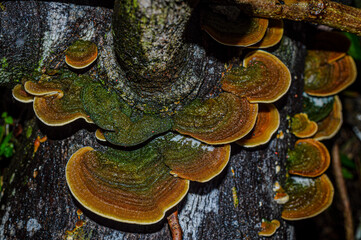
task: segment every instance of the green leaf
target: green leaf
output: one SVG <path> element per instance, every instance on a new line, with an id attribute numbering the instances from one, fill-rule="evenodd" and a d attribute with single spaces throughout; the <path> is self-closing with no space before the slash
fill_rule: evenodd
<path id="1" fill-rule="evenodd" d="M 32 130 L 33 130 L 31 126 L 28 126 L 26 130 L 26 138 L 29 138 L 31 136 L 32 132 Z"/>
<path id="2" fill-rule="evenodd" d="M 340 154 L 341 162 L 343 166 L 348 167 L 352 169 L 356 169 L 356 166 L 352 159 L 350 159 L 347 155 L 343 154 Z"/>
<path id="3" fill-rule="evenodd" d="M 7 112 L 3 112 L 1 116 L 2 118 L 6 118 L 7 116 Z"/>
<path id="4" fill-rule="evenodd" d="M 11 157 L 12 156 L 14 151 L 14 147 L 13 143 L 9 143 L 5 148 L 4 152 L 4 156 L 7 158 Z"/>
<path id="5" fill-rule="evenodd" d="M 5 116 L 5 123 L 8 124 L 13 124 L 13 118 L 11 116 L 7 116 L 6 118 Z"/>
<path id="6" fill-rule="evenodd" d="M 342 173 L 344 178 L 347 179 L 353 179 L 354 177 L 354 176 L 348 169 L 344 168 L 342 168 Z"/>
<path id="7" fill-rule="evenodd" d="M 5 151 L 12 136 L 12 132 L 10 132 L 4 139 L 0 145 L 0 156 L 4 155 Z"/>
<path id="8" fill-rule="evenodd" d="M 349 49 L 348 54 L 352 56 L 355 60 L 361 60 L 361 44 L 360 39 L 357 35 L 349 33 L 344 32 L 343 34 L 351 41 L 351 45 Z"/>
<path id="9" fill-rule="evenodd" d="M 0 144 L 2 141 L 5 130 L 5 127 L 4 126 L 0 126 Z"/>

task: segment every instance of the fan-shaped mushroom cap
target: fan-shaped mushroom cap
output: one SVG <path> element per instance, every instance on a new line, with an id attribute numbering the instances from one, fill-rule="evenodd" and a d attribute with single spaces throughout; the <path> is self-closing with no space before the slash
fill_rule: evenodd
<path id="1" fill-rule="evenodd" d="M 201 28 L 205 31 L 215 40 L 220 43 L 224 45 L 233 46 L 240 46 L 244 47 L 252 45 L 258 42 L 262 39 L 266 32 L 268 24 L 268 19 L 260 18 L 256 18 L 244 17 L 240 15 L 235 21 L 231 21 L 221 14 L 215 13 L 210 10 L 203 12 L 202 17 Z"/>
<path id="2" fill-rule="evenodd" d="M 329 166 L 330 162 L 330 156 L 328 150 L 325 145 L 318 141 L 313 139 L 303 139 L 297 141 L 293 150 L 289 150 L 288 155 L 288 169 L 290 174 L 311 177 L 315 177 L 320 175 L 326 171 Z"/>
<path id="3" fill-rule="evenodd" d="M 24 88 L 26 92 L 32 95 L 37 96 L 52 95 L 56 95 L 60 98 L 63 97 L 63 91 L 61 90 L 62 86 L 59 82 L 41 82 L 37 83 L 32 81 L 26 81 L 24 84 Z"/>
<path id="4" fill-rule="evenodd" d="M 286 185 L 286 191 L 289 195 L 290 199 L 284 206 L 282 213 L 282 218 L 288 220 L 299 220 L 312 217 L 318 215 L 330 206 L 332 202 L 334 193 L 334 189 L 332 184 L 328 177 L 324 174 L 319 177 L 313 178 L 291 177 Z"/>
<path id="5" fill-rule="evenodd" d="M 106 137 L 105 139 L 103 132 L 101 131 L 103 130 L 97 129 L 95 133 L 95 137 L 100 141 L 106 141 Z"/>
<path id="6" fill-rule="evenodd" d="M 312 121 L 310 121 L 307 114 L 305 113 L 298 113 L 300 114 L 295 114 L 291 119 L 291 130 L 293 134 L 299 138 L 305 138 L 313 136 L 317 131 L 318 127 L 316 122 Z"/>
<path id="7" fill-rule="evenodd" d="M 25 84 L 25 90 L 37 95 L 34 99 L 33 106 L 35 114 L 41 121 L 50 126 L 61 126 L 80 118 L 84 118 L 87 122 L 92 123 L 92 121 L 85 112 L 80 98 L 81 90 L 88 79 L 84 77 L 73 79 L 69 76 L 66 75 L 49 82 L 41 82 L 37 83 L 28 81 Z"/>
<path id="8" fill-rule="evenodd" d="M 219 146 L 211 146 L 200 142 L 192 138 L 173 134 L 168 134 L 164 140 L 167 142 L 166 146 L 161 149 L 162 155 L 165 160 L 165 164 L 172 169 L 171 174 L 186 179 L 193 181 L 204 182 L 208 181 L 222 172 L 228 162 L 230 155 L 230 144 Z"/>
<path id="9" fill-rule="evenodd" d="M 250 133 L 243 138 L 237 141 L 236 143 L 242 146 L 249 147 L 254 147 L 263 144 L 267 143 L 271 138 L 273 134 L 277 131 L 280 121 L 279 113 L 276 107 L 272 104 L 259 104 L 259 110 L 256 123 L 254 127 Z"/>
<path id="10" fill-rule="evenodd" d="M 289 200 L 289 196 L 286 192 L 282 192 L 282 191 L 280 192 L 276 192 L 275 197 L 274 195 L 274 200 L 275 200 L 277 204 L 284 204 L 288 202 Z"/>
<path id="11" fill-rule="evenodd" d="M 20 102 L 27 103 L 33 102 L 34 98 L 34 96 L 27 93 L 23 87 L 23 85 L 21 84 L 19 84 L 15 86 L 12 91 L 12 94 L 15 99 Z"/>
<path id="12" fill-rule="evenodd" d="M 87 115 L 83 110 L 81 106 L 76 103 L 66 102 L 60 99 L 55 95 L 44 97 L 35 97 L 33 105 L 34 111 L 36 115 L 41 121 L 47 125 L 52 126 L 62 126 L 81 118 L 90 123 L 92 123 L 91 119 Z"/>
<path id="13" fill-rule="evenodd" d="M 203 142 L 210 144 L 224 144 L 236 141 L 248 134 L 252 129 L 256 121 L 258 110 L 258 105 L 249 103 L 246 98 L 241 98 L 229 93 L 221 93 L 218 97 L 204 101 L 196 100 L 187 106 L 174 117 L 175 123 L 173 129 L 183 134 L 191 136 Z"/>
<path id="14" fill-rule="evenodd" d="M 275 200 L 277 204 L 284 204 L 289 201 L 289 196 L 282 187 L 277 180 L 274 184 L 273 189 L 276 193 L 274 197 L 274 201 Z"/>
<path id="15" fill-rule="evenodd" d="M 318 124 L 318 130 L 316 134 L 314 135 L 314 139 L 319 140 L 329 139 L 336 135 L 336 134 L 339 130 L 341 127 L 343 121 L 342 110 L 342 104 L 338 96 L 336 94 L 335 99 L 335 100 L 333 104 L 333 108 L 331 112 L 326 118 L 316 124 Z"/>
<path id="16" fill-rule="evenodd" d="M 87 209 L 103 217 L 122 222 L 142 224 L 151 224 L 157 222 L 163 218 L 166 211 L 176 205 L 187 193 L 189 186 L 189 181 L 174 177 L 169 174 L 169 168 L 164 165 L 160 160 L 160 155 L 152 148 L 148 146 L 134 151 L 126 151 L 112 150 L 102 153 L 94 151 L 91 147 L 82 148 L 72 155 L 66 167 L 66 179 L 71 192 L 78 201 Z"/>
<path id="17" fill-rule="evenodd" d="M 264 236 L 269 237 L 267 236 L 272 236 L 280 226 L 280 222 L 278 220 L 274 219 L 275 220 L 269 221 L 263 220 L 261 224 L 261 231 L 259 232 L 258 233 L 259 236 Z"/>
<path id="18" fill-rule="evenodd" d="M 283 20 L 279 19 L 269 19 L 269 22 L 267 30 L 264 36 L 261 41 L 251 46 L 248 47 L 251 48 L 262 48 L 260 49 L 272 47 L 280 42 L 283 36 L 284 28 Z"/>
<path id="19" fill-rule="evenodd" d="M 304 76 L 305 84 L 305 92 L 310 95 L 317 96 L 328 96 L 336 94 L 343 90 L 354 82 L 356 78 L 357 73 L 357 69 L 354 61 L 352 57 L 347 55 L 338 60 L 331 63 L 327 63 L 327 54 L 322 52 L 309 51 L 306 57 L 305 70 L 305 78 Z"/>
<path id="20" fill-rule="evenodd" d="M 81 40 L 77 40 L 66 50 L 65 61 L 69 66 L 75 69 L 81 69 L 87 67 L 93 63 L 97 58 L 98 50 L 96 44 L 90 41 Z"/>
<path id="21" fill-rule="evenodd" d="M 304 91 L 303 96 L 303 110 L 311 121 L 318 122 L 322 120 L 328 116 L 332 110 L 333 109 L 334 101 L 334 96 L 325 97 L 321 97 L 311 96 L 307 94 Z"/>
<path id="22" fill-rule="evenodd" d="M 222 89 L 241 97 L 245 97 L 252 103 L 270 103 L 275 101 L 282 97 L 288 90 L 291 83 L 291 75 L 289 70 L 278 58 L 271 54 L 264 51 L 258 50 L 250 53 L 246 56 L 243 62 L 243 67 L 236 67 L 227 72 L 222 79 Z"/>

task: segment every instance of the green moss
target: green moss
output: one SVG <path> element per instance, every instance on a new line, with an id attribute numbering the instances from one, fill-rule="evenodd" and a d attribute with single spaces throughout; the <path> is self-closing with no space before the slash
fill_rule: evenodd
<path id="1" fill-rule="evenodd" d="M 92 152 L 88 153 L 89 159 L 93 159 L 98 163 L 93 170 L 94 175 L 100 180 L 105 182 L 114 188 L 118 188 L 125 191 L 134 192 L 138 194 L 149 194 L 150 196 L 154 195 L 153 190 L 156 189 L 157 185 L 164 181 L 165 178 L 169 177 L 169 169 L 161 161 L 161 155 L 152 146 L 149 145 L 133 151 L 124 151 L 112 149 L 105 152 Z M 95 166 L 93 164 L 89 166 Z"/>
<path id="2" fill-rule="evenodd" d="M 1 60 L 1 68 L 4 69 L 8 68 L 9 65 L 7 61 L 6 57 L 3 57 Z"/>
<path id="3" fill-rule="evenodd" d="M 329 115 L 333 108 L 334 100 L 334 96 L 328 97 L 318 97 L 310 96 L 304 93 L 303 98 L 303 112 L 305 112 L 308 116 L 311 121 L 319 122 L 325 118 Z"/>
<path id="4" fill-rule="evenodd" d="M 289 150 L 288 153 L 288 159 L 287 163 L 288 167 L 289 170 L 304 171 L 310 171 L 319 167 L 320 161 L 321 158 L 319 150 L 314 146 L 306 142 L 302 142 L 302 143 L 297 144 L 293 150 Z"/>
<path id="5" fill-rule="evenodd" d="M 235 67 L 226 73 L 222 79 L 222 82 L 227 82 L 230 84 L 239 88 L 246 89 L 251 89 L 261 85 L 264 80 L 263 76 L 265 76 L 264 72 L 265 72 L 267 68 L 266 67 L 262 62 L 253 62 L 252 65 L 248 66 L 247 68 L 241 67 Z"/>

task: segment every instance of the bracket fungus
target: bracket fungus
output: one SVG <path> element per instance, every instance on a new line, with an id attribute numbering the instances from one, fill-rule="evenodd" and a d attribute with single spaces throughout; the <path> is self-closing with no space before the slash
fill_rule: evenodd
<path id="1" fill-rule="evenodd" d="M 97 138 L 99 141 L 106 142 L 106 138 L 105 138 L 103 133 L 101 129 L 97 129 L 95 133 L 96 140 Z"/>
<path id="2" fill-rule="evenodd" d="M 280 122 L 279 112 L 276 107 L 272 104 L 259 104 L 259 109 L 255 125 L 250 133 L 236 142 L 238 144 L 245 147 L 253 147 L 265 144 L 270 140 L 272 136 L 277 130 L 279 126 Z"/>
<path id="3" fill-rule="evenodd" d="M 66 167 L 66 174 L 67 182 L 72 193 L 79 202 L 89 210 L 109 219 L 128 223 L 151 224 L 159 221 L 164 217 L 165 212 L 182 200 L 189 188 L 189 180 L 203 182 L 207 181 L 219 174 L 228 163 L 230 152 L 230 146 L 209 146 L 193 139 L 175 134 L 170 133 L 155 139 L 145 146 L 131 151 L 126 151 L 111 149 L 104 152 L 99 152 L 89 147 L 84 147 L 72 155 Z"/>
<path id="4" fill-rule="evenodd" d="M 246 98 L 241 98 L 229 93 L 221 93 L 218 97 L 204 101 L 196 100 L 187 106 L 175 116 L 173 129 L 182 134 L 188 135 L 209 144 L 226 144 L 238 140 L 248 134 L 252 129 L 255 124 L 258 112 L 258 104 L 249 103 Z"/>
<path id="5" fill-rule="evenodd" d="M 323 48 L 330 45 L 334 46 L 330 41 L 335 37 L 330 37 L 321 39 L 325 42 L 319 43 L 316 47 L 319 49 L 308 50 L 305 62 L 304 81 L 305 79 L 305 92 L 314 96 L 328 96 L 336 94 L 352 84 L 356 80 L 357 70 L 356 65 L 352 57 L 346 54 L 346 52 L 333 51 L 330 49 Z M 335 38 L 339 40 L 339 34 L 336 33 Z M 349 46 L 351 45 L 347 44 L 345 45 Z"/>
<path id="6" fill-rule="evenodd" d="M 221 90 L 205 99 L 194 97 L 181 103 L 174 112 L 150 111 L 151 108 L 141 108 L 139 103 L 131 101 L 112 85 L 100 84 L 98 80 L 85 74 L 79 75 L 64 71 L 53 74 L 44 74 L 38 79 L 29 79 L 22 85 L 16 86 L 13 91 L 14 98 L 24 102 L 34 102 L 34 111 L 39 119 L 51 126 L 63 125 L 78 118 L 82 118 L 98 127 L 96 138 L 110 143 L 101 152 L 90 147 L 83 147 L 72 155 L 66 167 L 66 179 L 71 192 L 84 207 L 99 215 L 116 221 L 140 224 L 152 224 L 161 220 L 167 211 L 180 202 L 188 192 L 190 181 L 205 182 L 220 174 L 229 161 L 231 148 L 230 143 L 236 142 L 244 147 L 251 147 L 267 143 L 280 125 L 280 117 L 277 109 L 272 103 L 280 99 L 289 89 L 291 82 L 291 74 L 286 65 L 274 55 L 258 49 L 246 55 L 241 66 L 233 66 L 220 78 Z M 294 150 L 289 152 L 289 173 L 306 177 L 289 177 L 284 189 L 280 187 L 275 192 L 275 202 L 285 205 L 281 217 L 291 220 L 301 219 L 313 216 L 327 208 L 332 202 L 333 187 L 326 175 L 322 175 L 329 165 L 330 158 L 327 150 L 323 144 L 313 139 L 297 141 Z M 264 48 L 273 46 L 281 40 L 283 33 L 283 22 L 279 20 L 271 20 L 260 18 L 244 18 L 239 14 L 234 18 L 209 10 L 202 13 L 202 28 L 217 41 L 225 45 L 250 46 L 256 48 Z M 356 72 L 353 59 L 342 52 L 342 56 L 319 50 L 311 50 L 308 57 L 312 60 L 314 55 L 328 56 L 326 63 L 317 58 L 317 68 L 327 68 L 333 71 L 343 70 L 350 71 L 337 73 L 340 78 L 349 78 L 348 83 L 339 83 L 335 76 L 330 78 L 333 85 L 339 85 L 338 91 L 354 80 Z M 88 41 L 78 40 L 66 50 L 65 62 L 74 70 L 87 67 L 96 60 L 98 51 L 96 45 Z M 279 226 L 279 221 L 263 221 L 260 236 L 271 236 Z M 334 117 L 334 110 L 341 105 L 334 105 L 332 112 L 328 105 L 320 116 L 312 114 L 320 125 L 330 117 Z M 299 114 L 300 118 L 308 123 L 307 114 Z M 326 94 L 335 94 L 333 89 Z M 333 74 L 321 73 L 328 77 Z M 335 103 L 340 101 L 335 96 Z"/>
<path id="7" fill-rule="evenodd" d="M 325 145 L 318 141 L 313 139 L 301 139 L 296 142 L 293 150 L 288 150 L 288 170 L 290 174 L 303 176 L 308 177 L 316 177 L 320 175 L 326 171 L 329 166 L 330 162 L 330 156 L 328 150 Z"/>
<path id="8" fill-rule="evenodd" d="M 314 139 L 321 140 L 329 139 L 336 135 L 336 134 L 341 127 L 343 121 L 342 110 L 342 104 L 337 94 L 334 98 L 333 106 L 332 110 L 328 115 L 327 117 L 317 123 L 318 125 L 318 130 L 316 133 L 313 137 Z"/>
<path id="9" fill-rule="evenodd" d="M 230 21 L 225 15 L 221 14 L 209 9 L 203 11 L 202 16 L 201 26 L 203 30 L 207 32 L 212 38 L 223 45 L 245 47 L 250 46 L 257 43 L 262 40 L 262 39 L 266 33 L 268 24 L 268 19 L 262 18 L 250 18 L 247 16 L 242 15 L 239 11 L 235 14 L 237 17 Z"/>
<path id="10" fill-rule="evenodd" d="M 25 82 L 23 87 L 27 94 L 33 97 L 33 107 L 36 115 L 44 124 L 51 126 L 61 126 L 81 118 L 85 119 L 88 123 L 93 123 L 85 112 L 79 96 L 80 96 L 82 88 L 86 81 L 91 81 L 85 76 L 76 76 L 69 72 L 63 72 L 54 76 L 43 75 L 44 77 L 39 82 L 27 81 Z M 17 89 L 20 87 L 15 87 L 13 92 Z"/>
<path id="11" fill-rule="evenodd" d="M 18 101 L 24 103 L 28 103 L 33 102 L 34 98 L 34 96 L 30 94 L 28 94 L 25 90 L 23 85 L 21 84 L 17 84 L 12 90 L 12 96 Z"/>
<path id="12" fill-rule="evenodd" d="M 327 176 L 324 174 L 316 178 L 289 177 L 284 188 L 289 195 L 289 200 L 283 207 L 282 218 L 286 220 L 299 220 L 312 217 L 317 215 L 327 209 L 331 204 L 333 199 L 334 191 L 333 185 Z"/>
<path id="13" fill-rule="evenodd" d="M 202 29 L 206 32 L 216 41 L 224 45 L 231 46 L 255 48 L 266 48 L 271 47 L 279 43 L 283 36 L 283 21 L 279 19 L 270 19 L 255 17 L 250 18 L 250 17 L 243 16 L 239 9 L 230 7 L 226 9 L 218 6 L 218 8 L 203 10 L 201 24 Z"/>
<path id="14" fill-rule="evenodd" d="M 290 84 L 290 73 L 281 61 L 272 55 L 262 51 L 255 51 L 246 56 L 244 63 L 246 69 L 261 69 L 261 73 L 256 73 L 258 83 L 269 80 L 269 75 L 273 77 L 260 94 L 253 90 L 258 87 L 251 83 L 245 85 L 244 90 L 253 94 L 243 96 L 228 92 L 222 92 L 218 96 L 207 99 L 196 99 L 171 115 L 147 113 L 129 105 L 114 89 L 105 87 L 86 74 L 78 75 L 64 70 L 45 73 L 35 78 L 26 79 L 23 85 L 16 86 L 13 91 L 14 97 L 22 101 L 34 101 L 34 110 L 38 118 L 49 126 L 59 126 L 81 118 L 100 127 L 95 134 L 97 139 L 119 146 L 133 146 L 129 149 L 108 147 L 103 152 L 97 151 L 90 147 L 81 148 L 71 156 L 66 168 L 66 178 L 71 192 L 84 207 L 101 216 L 117 221 L 141 224 L 152 224 L 162 219 L 165 213 L 185 196 L 189 187 L 189 181 L 206 182 L 219 174 L 226 166 L 230 157 L 230 144 L 246 136 L 253 129 L 253 140 L 258 139 L 258 144 L 267 142 L 279 126 L 279 112 L 273 104 L 262 104 L 260 110 L 257 102 L 274 102 L 286 92 Z M 272 85 L 278 86 L 270 93 L 264 91 Z M 271 64 L 275 71 L 262 71 Z M 169 132 L 173 130 L 181 134 Z M 69 65 L 69 55 L 66 61 Z M 246 79 L 253 77 L 247 75 Z M 265 98 L 259 97 L 264 94 Z"/>
<path id="15" fill-rule="evenodd" d="M 280 226 L 280 222 L 279 221 L 275 219 L 271 221 L 268 221 L 263 219 L 261 225 L 261 231 L 259 232 L 258 233 L 259 236 L 263 236 L 268 237 L 273 235 Z"/>
<path id="16" fill-rule="evenodd" d="M 313 136 L 317 131 L 318 130 L 318 126 L 316 122 L 312 121 L 310 121 L 307 114 L 305 113 L 298 113 L 300 114 L 296 114 L 291 118 L 290 127 L 291 125 L 291 130 L 294 135 L 299 138 L 305 138 Z"/>
<path id="17" fill-rule="evenodd" d="M 71 67 L 75 69 L 81 69 L 85 68 L 89 66 L 97 59 L 98 51 L 96 44 L 90 41 L 82 40 L 77 40 L 68 47 L 65 54 L 65 62 Z"/>
<path id="18" fill-rule="evenodd" d="M 165 159 L 165 164 L 171 168 L 171 174 L 182 178 L 192 180 L 190 181 L 204 182 L 208 181 L 212 178 L 220 173 L 226 166 L 230 157 L 230 152 L 231 148 L 229 144 L 224 145 L 212 146 L 202 143 L 194 139 L 179 135 L 169 134 L 165 136 L 167 144 L 161 151 Z"/>
<path id="19" fill-rule="evenodd" d="M 289 201 L 289 196 L 282 187 L 277 180 L 274 184 L 273 189 L 273 190 L 275 193 L 274 198 L 273 198 L 277 204 L 284 204 Z"/>
<path id="20" fill-rule="evenodd" d="M 289 89 L 291 82 L 291 75 L 289 70 L 285 64 L 272 54 L 261 50 L 257 50 L 249 53 L 243 60 L 243 66 L 239 67 L 234 67 L 227 72 L 222 79 L 222 89 L 225 91 L 230 92 L 240 97 L 245 97 L 252 103 L 271 103 L 276 101 L 284 95 Z"/>
<path id="21" fill-rule="evenodd" d="M 279 19 L 270 19 L 268 20 L 269 22 L 268 27 L 264 36 L 259 42 L 253 45 L 249 46 L 249 48 L 257 48 L 262 49 L 272 47 L 279 43 L 281 40 L 283 36 L 284 28 L 283 20 Z"/>
<path id="22" fill-rule="evenodd" d="M 160 157 L 155 150 L 150 147 L 146 147 L 133 151 L 121 151 L 111 150 L 104 153 L 96 152 L 90 147 L 86 147 L 79 150 L 71 156 L 66 168 L 66 177 L 69 188 L 76 199 L 85 207 L 103 217 L 122 222 L 142 224 L 150 224 L 160 220 L 165 216 L 165 211 L 176 205 L 187 193 L 189 186 L 189 181 L 174 177 L 169 174 L 169 170 L 164 163 L 159 162 Z"/>

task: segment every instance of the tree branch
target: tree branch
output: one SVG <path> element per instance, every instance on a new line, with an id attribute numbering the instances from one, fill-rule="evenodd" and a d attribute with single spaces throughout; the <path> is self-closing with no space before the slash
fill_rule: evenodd
<path id="1" fill-rule="evenodd" d="M 346 230 L 345 236 L 347 240 L 353 240 L 354 238 L 354 231 L 353 226 L 352 215 L 349 198 L 348 197 L 346 186 L 342 173 L 341 168 L 341 164 L 339 154 L 339 148 L 338 143 L 335 143 L 332 149 L 333 165 L 332 163 L 333 168 L 333 172 L 335 177 L 336 184 L 342 201 L 343 206 L 344 220 L 345 232 Z"/>
<path id="2" fill-rule="evenodd" d="M 306 21 L 325 25 L 345 31 L 353 33 L 361 36 L 361 9 L 355 8 L 338 3 L 327 0 L 305 0 L 301 1 L 289 0 L 273 0 L 269 1 L 261 0 L 231 0 L 226 3 L 231 3 L 235 4 L 249 15 L 260 17 L 279 19 L 287 19 L 297 21 Z M 225 0 L 211 0 L 213 3 L 224 4 Z"/>

